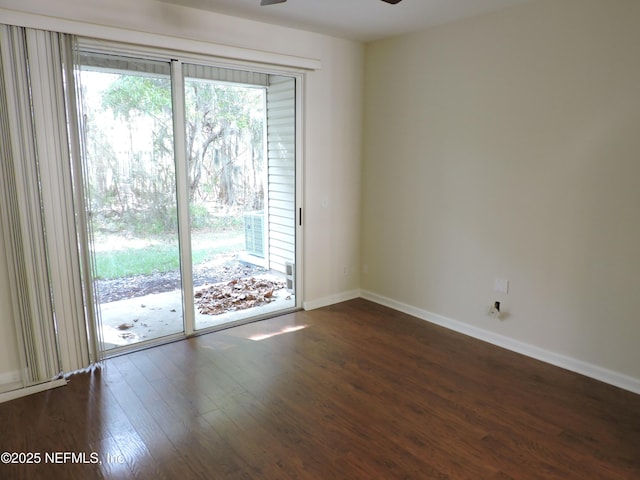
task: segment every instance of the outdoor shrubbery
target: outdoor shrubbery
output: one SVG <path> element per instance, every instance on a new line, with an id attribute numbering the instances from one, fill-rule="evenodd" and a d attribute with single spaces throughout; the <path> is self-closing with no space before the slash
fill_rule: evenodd
<path id="1" fill-rule="evenodd" d="M 169 78 L 161 75 L 144 75 L 96 70 L 87 67 L 82 70 L 85 149 L 87 164 L 87 181 L 98 278 L 107 279 L 174 270 L 179 268 L 176 186 L 171 90 Z M 194 265 L 218 253 L 239 250 L 242 246 L 242 213 L 263 208 L 264 183 L 264 93 L 262 89 L 186 78 L 185 83 L 186 115 L 186 158 L 188 173 L 188 196 Z M 198 244 L 198 238 L 207 239 L 207 244 Z M 119 239 L 117 245 L 112 244 L 114 236 Z"/>

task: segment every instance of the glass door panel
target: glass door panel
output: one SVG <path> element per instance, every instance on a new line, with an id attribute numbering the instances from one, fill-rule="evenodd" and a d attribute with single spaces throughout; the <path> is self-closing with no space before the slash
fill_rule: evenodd
<path id="1" fill-rule="evenodd" d="M 84 133 L 85 181 L 92 239 L 91 248 L 95 262 L 95 281 L 98 310 L 102 325 L 103 351 L 183 332 L 181 284 L 177 227 L 176 186 L 173 138 L 170 63 L 85 53 L 80 56 L 80 76 Z"/>
<path id="2" fill-rule="evenodd" d="M 186 64 L 184 68 L 186 153 L 189 179 L 189 201 L 195 313 L 195 329 L 201 329 L 243 320 L 294 307 L 295 227 L 295 81 L 291 78 L 249 72 Z M 272 87 L 284 91 L 285 102 L 273 109 L 274 95 L 270 94 L 271 85 L 280 82 L 284 87 Z"/>

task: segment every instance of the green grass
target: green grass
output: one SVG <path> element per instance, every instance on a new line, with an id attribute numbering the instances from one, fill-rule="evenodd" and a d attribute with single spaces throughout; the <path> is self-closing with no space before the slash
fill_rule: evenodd
<path id="1" fill-rule="evenodd" d="M 179 251 L 176 245 L 157 244 L 141 248 L 124 248 L 115 250 L 95 252 L 97 279 L 114 279 L 137 275 L 147 275 L 167 272 L 179 269 Z M 241 250 L 244 245 L 242 237 L 238 237 L 238 241 L 234 242 L 225 241 L 218 246 L 201 247 L 194 245 L 192 251 L 193 264 L 196 265 L 212 258 L 216 255 Z"/>

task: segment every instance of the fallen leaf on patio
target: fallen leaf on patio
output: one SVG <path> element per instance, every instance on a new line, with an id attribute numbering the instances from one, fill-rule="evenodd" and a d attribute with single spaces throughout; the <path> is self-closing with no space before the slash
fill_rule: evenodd
<path id="1" fill-rule="evenodd" d="M 217 284 L 205 287 L 194 294 L 196 304 L 200 313 L 207 315 L 216 315 L 227 312 L 245 309 L 269 303 L 275 300 L 274 296 L 274 292 L 285 288 L 285 284 L 281 282 L 264 279 L 251 278 L 234 279 L 227 283 Z"/>

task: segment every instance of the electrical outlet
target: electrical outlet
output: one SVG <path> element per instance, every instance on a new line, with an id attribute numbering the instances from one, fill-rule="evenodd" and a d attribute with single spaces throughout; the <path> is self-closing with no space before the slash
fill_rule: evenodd
<path id="1" fill-rule="evenodd" d="M 490 317 L 497 319 L 499 319 L 501 314 L 500 309 L 500 302 L 496 301 L 493 306 L 489 307 L 487 312 Z"/>

